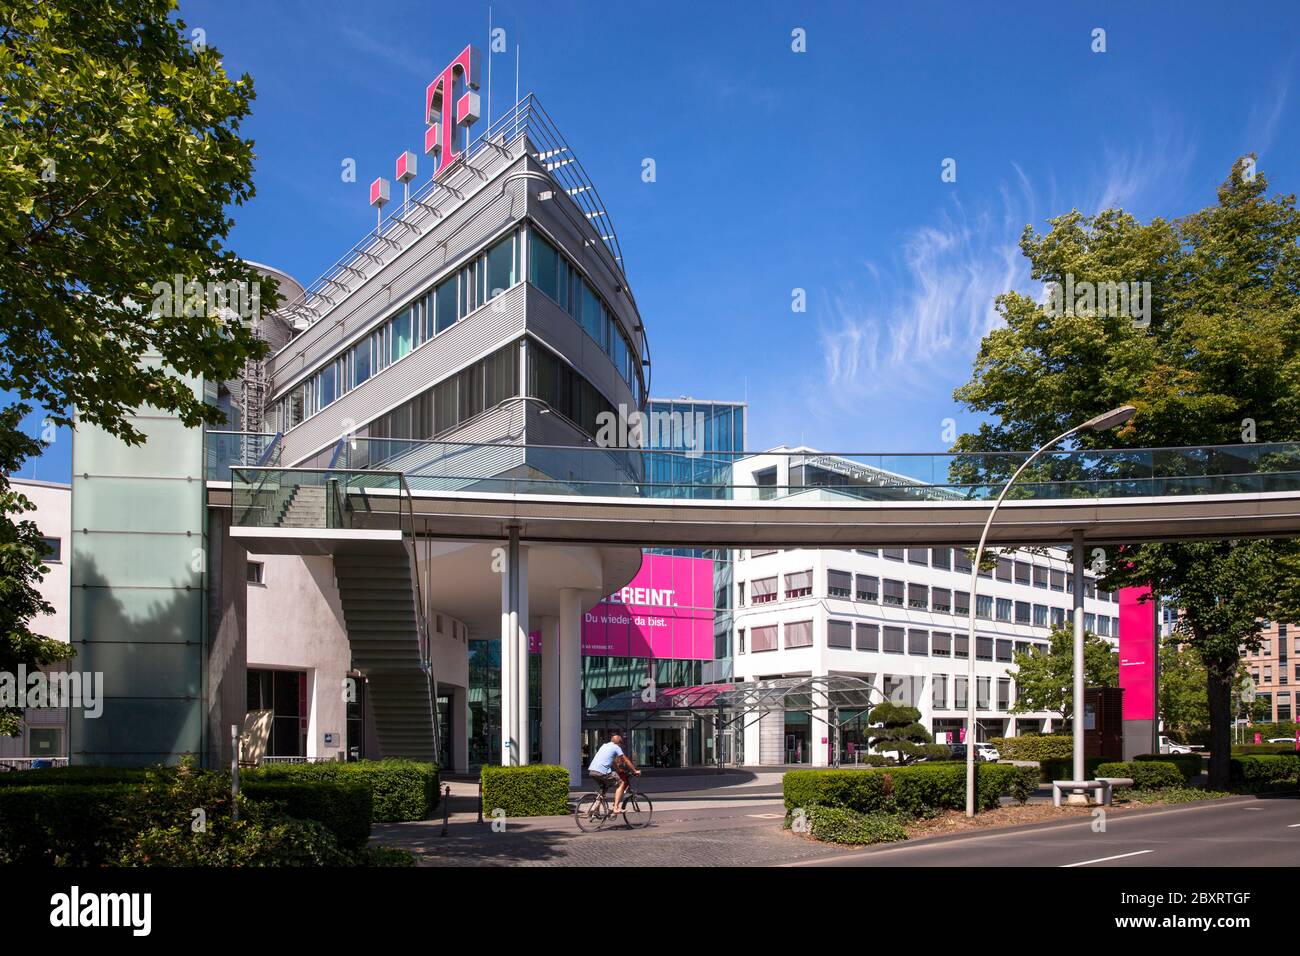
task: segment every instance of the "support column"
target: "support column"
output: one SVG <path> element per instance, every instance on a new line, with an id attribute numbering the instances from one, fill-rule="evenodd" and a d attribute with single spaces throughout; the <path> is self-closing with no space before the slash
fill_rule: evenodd
<path id="1" fill-rule="evenodd" d="M 548 616 L 540 618 L 542 689 L 541 746 L 542 762 L 551 765 L 560 764 L 560 705 L 559 682 L 560 642 L 558 618 Z"/>
<path id="2" fill-rule="evenodd" d="M 450 695 L 451 719 L 451 737 L 450 750 L 454 772 L 463 773 L 468 771 L 469 714 L 466 688 L 452 687 Z"/>
<path id="3" fill-rule="evenodd" d="M 1073 695 L 1072 720 L 1073 755 L 1073 780 L 1083 781 L 1085 772 L 1084 745 L 1084 666 L 1084 593 L 1085 587 L 1084 566 L 1085 556 L 1084 533 L 1081 529 L 1073 532 L 1072 558 L 1073 562 Z M 1076 792 L 1070 796 L 1070 802 L 1077 802 L 1075 798 L 1081 796 L 1086 801 L 1086 792 Z"/>
<path id="4" fill-rule="evenodd" d="M 581 590 L 565 588 L 560 590 L 560 617 L 558 623 L 558 653 L 556 663 L 558 719 L 558 763 L 568 769 L 571 785 L 576 786 L 581 783 L 581 729 L 582 701 L 581 674 L 581 627 L 582 623 Z"/>
<path id="5" fill-rule="evenodd" d="M 510 528 L 506 565 L 502 583 L 501 681 L 502 766 L 525 765 L 529 758 L 528 721 L 528 615 L 527 548 L 519 544 L 518 527 Z"/>
<path id="6" fill-rule="evenodd" d="M 827 696 L 824 691 L 815 691 L 810 697 L 812 708 L 810 713 L 808 746 L 812 749 L 812 757 L 811 766 L 816 767 L 827 767 L 831 763 L 829 750 L 833 734 L 830 724 L 830 715 Z"/>

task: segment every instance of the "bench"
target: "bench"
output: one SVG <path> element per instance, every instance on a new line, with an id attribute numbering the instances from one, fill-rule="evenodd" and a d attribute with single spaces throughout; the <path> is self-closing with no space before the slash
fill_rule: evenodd
<path id="1" fill-rule="evenodd" d="M 1110 806 L 1112 799 L 1113 789 L 1117 787 L 1133 787 L 1134 781 L 1130 778 L 1120 778 L 1109 777 L 1086 781 L 1052 781 L 1052 787 L 1053 805 L 1057 807 L 1061 806 L 1062 793 L 1066 791 L 1082 790 L 1089 791 L 1096 790 L 1099 794 L 1098 803 L 1103 806 Z"/>

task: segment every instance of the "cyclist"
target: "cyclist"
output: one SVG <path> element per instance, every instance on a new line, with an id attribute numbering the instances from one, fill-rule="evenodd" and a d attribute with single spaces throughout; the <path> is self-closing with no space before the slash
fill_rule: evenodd
<path id="1" fill-rule="evenodd" d="M 616 734 L 598 749 L 588 768 L 589 775 L 600 784 L 607 785 L 615 781 L 617 775 L 618 783 L 611 812 L 617 814 L 622 812 L 621 801 L 629 780 L 623 766 L 638 777 L 641 773 L 622 749 L 623 738 Z"/>

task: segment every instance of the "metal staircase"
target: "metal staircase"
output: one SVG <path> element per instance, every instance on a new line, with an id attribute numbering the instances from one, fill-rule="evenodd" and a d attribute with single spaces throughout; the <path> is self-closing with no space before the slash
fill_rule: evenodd
<path id="1" fill-rule="evenodd" d="M 420 612 L 418 576 L 409 543 L 404 540 L 389 548 L 368 553 L 342 553 L 334 555 L 335 576 L 343 608 L 354 668 L 365 674 L 381 756 L 436 762 L 438 753 L 427 642 Z"/>

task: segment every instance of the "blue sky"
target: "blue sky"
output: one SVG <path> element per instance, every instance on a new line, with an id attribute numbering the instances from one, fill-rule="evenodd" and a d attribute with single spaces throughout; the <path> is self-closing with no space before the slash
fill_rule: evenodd
<path id="1" fill-rule="evenodd" d="M 977 421 L 952 402 L 952 389 L 966 380 L 979 339 L 994 321 L 993 297 L 1013 287 L 1035 292 L 1016 244 L 1024 226 L 1067 211 L 1121 206 L 1142 219 L 1180 215 L 1208 204 L 1236 156 L 1253 149 L 1275 192 L 1300 190 L 1297 72 L 1300 68 L 1300 5 L 1261 1 L 1239 16 L 1216 1 L 972 3 L 951 0 L 794 4 L 778 2 L 495 2 L 492 22 L 505 30 L 510 52 L 493 56 L 492 101 L 497 114 L 514 98 L 515 43 L 521 47 L 521 91 L 535 91 L 593 178 L 617 229 L 631 285 L 650 334 L 655 396 L 749 400 L 751 448 L 801 442 L 835 451 L 940 451 L 945 417 L 968 429 Z M 256 139 L 256 197 L 234 211 L 234 250 L 310 281 L 374 225 L 365 186 L 405 148 L 421 153 L 425 85 L 470 41 L 487 51 L 488 3 L 182 0 L 181 17 L 222 52 L 228 72 L 252 74 L 258 95 L 244 133 Z M 60 440 L 24 475 L 66 480 L 68 441 Z M 357 160 L 357 182 L 344 183 L 339 172 L 345 158 Z M 940 181 L 944 159 L 956 159 L 957 182 Z M 807 312 L 790 310 L 795 288 L 807 290 Z M 806 30 L 806 53 L 790 49 L 795 28 Z M 1094 28 L 1105 29 L 1106 52 L 1092 53 Z M 646 157 L 655 159 L 657 181 L 640 178 Z"/>

